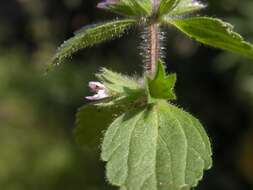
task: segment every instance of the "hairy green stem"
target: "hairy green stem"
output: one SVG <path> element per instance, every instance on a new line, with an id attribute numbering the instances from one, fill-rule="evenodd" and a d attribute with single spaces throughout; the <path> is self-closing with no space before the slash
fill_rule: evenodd
<path id="1" fill-rule="evenodd" d="M 148 46 L 149 52 L 149 59 L 147 65 L 148 72 L 152 75 L 156 72 L 156 64 L 160 57 L 160 31 L 159 24 L 157 24 L 156 19 L 159 6 L 160 0 L 153 0 L 153 8 L 152 6 L 153 12 L 151 22 L 151 23 L 148 29 L 149 37 L 149 42 Z"/>
<path id="2" fill-rule="evenodd" d="M 149 46 L 149 58 L 147 67 L 148 71 L 150 74 L 154 74 L 156 71 L 156 64 L 160 57 L 160 47 L 159 30 L 159 25 L 156 23 L 152 23 L 149 27 Z"/>

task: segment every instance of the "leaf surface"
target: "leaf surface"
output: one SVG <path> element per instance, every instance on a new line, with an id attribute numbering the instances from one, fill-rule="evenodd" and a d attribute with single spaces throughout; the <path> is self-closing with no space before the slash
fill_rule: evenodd
<path id="1" fill-rule="evenodd" d="M 169 13 L 168 11 L 168 15 L 173 16 L 178 16 L 191 13 L 198 11 L 205 8 L 206 6 L 200 2 L 196 0 L 179 0 L 174 9 L 172 9 Z"/>
<path id="2" fill-rule="evenodd" d="M 180 109 L 161 100 L 160 102 L 152 106 L 151 105 L 145 108 L 132 110 L 122 115 L 115 120 L 108 129 L 105 135 L 102 147 L 102 159 L 107 162 L 107 178 L 112 185 L 118 186 L 122 190 L 188 190 L 192 187 L 196 186 L 198 182 L 203 176 L 203 171 L 210 168 L 212 163 L 211 156 L 211 149 L 209 140 L 201 124 L 194 117 Z"/>
<path id="3" fill-rule="evenodd" d="M 74 37 L 71 38 L 62 44 L 53 58 L 51 67 L 59 64 L 67 58 L 70 57 L 79 50 L 105 41 L 111 39 L 118 37 L 119 37 L 124 34 L 125 31 L 130 27 L 136 24 L 137 22 L 136 20 L 130 19 L 126 19 L 122 20 L 119 20 L 113 21 L 106 23 L 88 26 L 89 27 L 85 27 L 77 32 Z"/>
<path id="4" fill-rule="evenodd" d="M 253 59 L 253 45 L 247 42 L 237 33 L 233 31 L 233 26 L 228 23 L 221 21 L 223 20 L 213 18 L 205 17 L 194 17 L 190 18 L 173 20 L 171 19 L 165 19 L 165 22 L 169 23 L 173 25 L 185 34 L 199 42 L 213 47 L 222 49 L 234 52 L 239 53 L 249 58 Z"/>
<path id="5" fill-rule="evenodd" d="M 127 16 L 136 17 L 147 16 L 151 14 L 152 6 L 151 1 L 149 0 L 121 0 L 116 3 L 114 3 L 108 6 L 108 10 L 116 13 L 119 14 Z"/>
<path id="6" fill-rule="evenodd" d="M 159 15 L 163 15 L 170 12 L 172 10 L 176 7 L 181 0 L 161 0 L 160 2 L 159 11 L 158 9 Z"/>

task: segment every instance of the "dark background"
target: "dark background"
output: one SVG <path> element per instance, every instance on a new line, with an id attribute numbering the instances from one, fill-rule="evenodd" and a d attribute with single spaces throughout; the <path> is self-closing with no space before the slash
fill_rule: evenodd
<path id="1" fill-rule="evenodd" d="M 141 73 L 143 66 L 138 52 L 140 39 L 139 29 L 134 29 L 122 38 L 82 51 L 55 70 L 44 76 L 45 68 L 60 43 L 72 36 L 74 31 L 85 25 L 113 19 L 115 15 L 96 9 L 97 0 L 0 0 L 0 190 L 93 190 L 114 189 L 105 183 L 104 166 L 99 157 L 99 148 L 81 148 L 74 142 L 72 132 L 74 127 L 75 113 L 77 108 L 85 104 L 84 96 L 88 94 L 87 82 L 94 79 L 94 74 L 103 66 L 119 72 L 131 74 Z M 188 39 L 173 29 L 168 29 L 166 42 L 167 50 L 167 64 L 168 72 L 175 72 L 179 75 L 176 90 L 178 97 L 177 104 L 200 119 L 206 128 L 211 139 L 214 153 L 214 167 L 206 173 L 204 179 L 196 189 L 201 190 L 253 190 L 253 62 L 240 56 L 200 45 Z M 235 30 L 239 32 L 248 40 L 253 42 L 253 0 L 208 0 L 208 9 L 198 14 L 219 17 L 236 25 Z"/>

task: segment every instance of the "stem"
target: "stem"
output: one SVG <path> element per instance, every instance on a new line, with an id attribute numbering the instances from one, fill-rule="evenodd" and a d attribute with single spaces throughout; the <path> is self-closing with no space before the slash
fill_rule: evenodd
<path id="1" fill-rule="evenodd" d="M 149 27 L 149 54 L 150 52 L 147 68 L 148 68 L 148 72 L 150 72 L 150 74 L 154 74 L 156 71 L 156 64 L 160 57 L 160 48 L 159 25 L 155 23 L 152 23 Z"/>
<path id="2" fill-rule="evenodd" d="M 154 15 L 155 14 L 156 14 L 159 7 L 160 1 L 161 0 L 153 0 L 152 3 L 153 7 L 152 5 L 153 11 L 152 9 Z"/>
<path id="3" fill-rule="evenodd" d="M 156 71 L 156 64 L 160 57 L 160 30 L 159 25 L 156 20 L 158 8 L 159 8 L 159 4 L 160 0 L 153 0 L 153 8 L 152 6 L 153 12 L 150 26 L 148 26 L 148 33 L 149 41 L 148 39 L 149 44 L 148 45 L 149 59 L 147 65 L 147 70 L 152 76 Z"/>

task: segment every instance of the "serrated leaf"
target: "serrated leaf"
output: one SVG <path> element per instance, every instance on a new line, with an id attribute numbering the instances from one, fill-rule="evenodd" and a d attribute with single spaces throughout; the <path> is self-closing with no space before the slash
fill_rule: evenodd
<path id="1" fill-rule="evenodd" d="M 197 41 L 210 46 L 234 52 L 239 53 L 249 58 L 253 59 L 253 45 L 247 42 L 237 33 L 233 31 L 233 26 L 228 23 L 221 21 L 223 20 L 213 18 L 205 17 L 191 17 L 193 18 L 179 19 L 174 20 L 166 19 L 165 18 L 165 22 L 169 23 L 175 26 L 181 31 L 190 37 L 195 39 Z"/>
<path id="2" fill-rule="evenodd" d="M 136 24 L 137 22 L 136 20 L 130 19 L 125 19 L 123 20 L 119 20 L 113 21 L 106 23 L 88 26 L 83 29 L 79 30 L 74 37 L 71 38 L 62 44 L 53 58 L 51 67 L 59 64 L 65 59 L 72 56 L 75 53 L 79 50 L 105 41 L 111 39 L 121 36 L 128 28 Z"/>
<path id="3" fill-rule="evenodd" d="M 177 7 L 178 3 L 180 3 L 181 0 L 161 0 L 160 3 L 159 9 L 158 12 L 159 15 L 163 15 L 168 13 L 176 7 Z"/>
<path id="4" fill-rule="evenodd" d="M 150 97 L 151 98 L 160 99 L 175 100 L 176 98 L 176 96 L 174 92 L 174 89 L 176 81 L 176 74 L 173 74 L 167 75 L 164 67 L 163 63 L 159 60 L 157 64 L 157 71 L 155 77 L 152 79 L 148 78 L 148 89 Z"/>
<path id="5" fill-rule="evenodd" d="M 212 164 L 210 143 L 206 134 L 201 124 L 189 114 L 178 108 L 163 101 L 161 101 L 156 104 L 145 108 L 132 110 L 124 114 L 115 120 L 106 132 L 102 147 L 102 159 L 107 162 L 106 169 L 106 174 L 109 181 L 112 185 L 118 186 L 122 190 L 188 190 L 192 187 L 196 186 L 198 182 L 203 176 L 203 170 L 210 168 Z"/>
<path id="6" fill-rule="evenodd" d="M 102 131 L 106 129 L 118 115 L 122 113 L 122 111 L 120 107 L 102 107 L 92 104 L 87 104 L 89 105 L 82 106 L 78 111 L 76 115 L 76 127 L 74 131 L 74 135 L 76 140 L 76 142 L 82 146 L 98 146 L 101 141 L 102 133 Z"/>
<path id="7" fill-rule="evenodd" d="M 173 16 L 178 16 L 191 13 L 198 11 L 205 8 L 207 6 L 205 5 L 200 2 L 196 0 L 179 0 L 179 2 L 178 2 L 176 7 L 169 12 L 168 15 Z"/>

